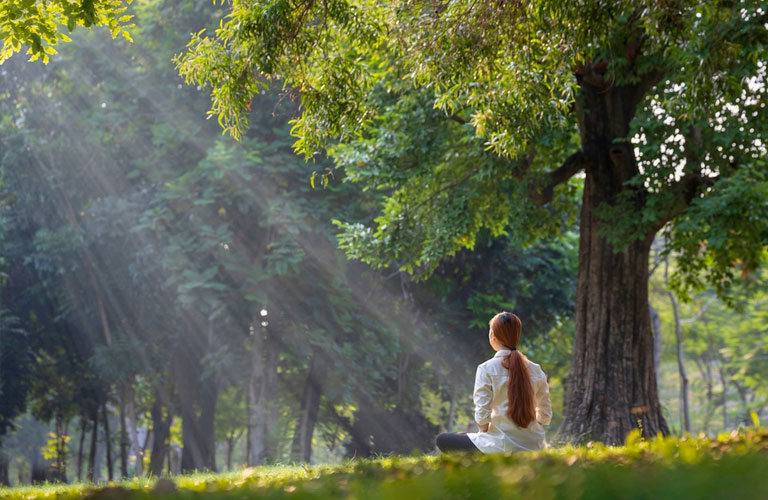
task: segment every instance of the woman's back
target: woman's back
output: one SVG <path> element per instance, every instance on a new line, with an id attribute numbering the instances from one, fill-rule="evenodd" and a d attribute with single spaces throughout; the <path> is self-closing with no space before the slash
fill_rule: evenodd
<path id="1" fill-rule="evenodd" d="M 509 383 L 509 372 L 502 362 L 504 358 L 510 354 L 510 350 L 499 350 L 494 357 L 478 366 L 473 397 L 475 401 L 475 420 L 480 423 L 490 422 L 489 431 L 468 434 L 473 443 L 484 453 L 492 453 L 542 449 L 546 446 L 544 430 L 542 426 L 550 423 L 552 412 L 546 375 L 538 364 L 526 359 L 533 391 L 536 419 L 525 428 L 518 426 L 507 416 L 509 407 L 508 391 Z"/>

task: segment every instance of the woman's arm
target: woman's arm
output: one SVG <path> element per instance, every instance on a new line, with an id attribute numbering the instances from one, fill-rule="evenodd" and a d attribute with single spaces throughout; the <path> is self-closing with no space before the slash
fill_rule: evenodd
<path id="1" fill-rule="evenodd" d="M 491 411 L 491 404 L 493 395 L 492 388 L 492 383 L 489 377 L 481 364 L 477 369 L 473 397 L 475 405 L 475 420 L 479 428 L 480 432 L 487 432 L 490 423 Z"/>

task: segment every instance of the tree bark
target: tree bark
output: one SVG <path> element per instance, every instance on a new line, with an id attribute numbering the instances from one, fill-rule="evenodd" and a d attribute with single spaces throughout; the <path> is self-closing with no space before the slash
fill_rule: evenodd
<path id="1" fill-rule="evenodd" d="M 297 461 L 310 462 L 312 449 L 312 437 L 318 416 L 322 392 L 322 386 L 326 376 L 325 363 L 316 356 L 312 356 L 309 369 L 303 390 L 300 409 L 300 414 L 295 426 L 291 452 L 293 459 Z"/>
<path id="2" fill-rule="evenodd" d="M 580 133 L 586 173 L 580 222 L 579 265 L 573 358 L 569 386 L 568 404 L 562 431 L 565 438 L 574 442 L 587 439 L 620 445 L 631 430 L 641 428 L 645 437 L 668 432 L 659 401 L 656 381 L 648 297 L 648 270 L 650 247 L 657 228 L 649 229 L 643 236 L 628 243 L 625 248 L 616 248 L 601 231 L 603 221 L 598 214 L 600 207 L 614 205 L 625 189 L 638 209 L 643 206 L 645 198 L 644 188 L 628 187 L 624 183 L 639 173 L 632 145 L 622 141 L 628 136 L 630 123 L 639 100 L 639 89 L 632 86 L 591 86 L 582 80 L 581 95 L 578 105 Z"/>

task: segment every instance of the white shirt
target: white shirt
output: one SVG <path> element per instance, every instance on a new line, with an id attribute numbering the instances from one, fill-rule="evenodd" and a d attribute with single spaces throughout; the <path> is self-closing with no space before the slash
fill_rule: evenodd
<path id="1" fill-rule="evenodd" d="M 479 450 L 485 453 L 501 453 L 528 450 L 539 450 L 546 447 L 545 434 L 542 425 L 547 425 L 551 422 L 552 411 L 546 375 L 538 364 L 528 361 L 529 372 L 534 391 L 534 403 L 536 407 L 536 420 L 526 428 L 520 428 L 506 416 L 508 408 L 508 370 L 502 366 L 502 359 L 509 354 L 510 350 L 499 350 L 494 357 L 478 366 L 473 396 L 475 407 L 475 419 L 478 425 L 490 424 L 488 432 L 467 433 L 467 435 Z"/>

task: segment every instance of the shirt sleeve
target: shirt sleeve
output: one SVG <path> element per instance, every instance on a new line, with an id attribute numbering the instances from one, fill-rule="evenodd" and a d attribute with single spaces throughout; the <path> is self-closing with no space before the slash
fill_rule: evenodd
<path id="1" fill-rule="evenodd" d="M 493 393 L 492 383 L 488 375 L 481 365 L 477 369 L 473 397 L 475 405 L 475 420 L 478 425 L 483 425 L 489 423 L 491 419 L 491 405 Z"/>
<path id="2" fill-rule="evenodd" d="M 542 373 L 543 377 L 537 382 L 536 387 L 535 400 L 536 398 L 536 420 L 542 425 L 546 425 L 550 424 L 552 416 L 552 408 L 546 376 Z"/>

